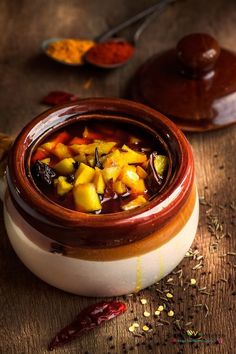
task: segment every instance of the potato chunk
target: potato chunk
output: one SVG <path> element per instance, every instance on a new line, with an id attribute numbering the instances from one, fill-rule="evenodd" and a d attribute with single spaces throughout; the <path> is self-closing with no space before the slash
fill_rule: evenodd
<path id="1" fill-rule="evenodd" d="M 46 158 L 41 160 L 39 161 L 45 164 L 49 165 L 51 160 L 50 158 Z"/>
<path id="2" fill-rule="evenodd" d="M 109 167 L 116 166 L 121 168 L 126 164 L 127 164 L 124 158 L 118 149 L 116 149 L 116 150 L 107 155 L 103 163 L 103 167 Z"/>
<path id="3" fill-rule="evenodd" d="M 139 177 L 137 173 L 136 172 L 136 167 L 134 166 L 130 166 L 128 165 L 124 167 L 123 168 L 120 175 L 119 179 L 128 187 L 132 189 L 134 188 L 137 183 L 139 179 Z"/>
<path id="4" fill-rule="evenodd" d="M 131 149 L 126 145 L 124 145 L 123 144 L 122 149 L 124 152 L 121 153 L 122 156 L 126 162 L 126 163 L 131 164 L 139 164 L 143 163 L 147 160 L 147 156 L 143 153 L 135 151 Z"/>
<path id="5" fill-rule="evenodd" d="M 103 176 L 104 179 L 106 183 L 110 180 L 113 180 L 111 181 L 115 182 L 120 174 L 121 170 L 120 167 L 112 166 L 114 167 L 109 167 L 105 168 L 102 170 Z"/>
<path id="6" fill-rule="evenodd" d="M 95 167 L 95 175 L 93 181 L 94 184 L 97 192 L 99 194 L 104 194 L 105 189 L 106 185 L 105 184 L 102 173 L 102 169 L 101 171 L 98 167 Z"/>
<path id="7" fill-rule="evenodd" d="M 68 193 L 73 187 L 73 185 L 68 182 L 67 183 L 66 177 L 62 176 L 59 176 L 55 184 L 56 184 L 57 192 L 58 195 L 62 196 Z"/>
<path id="8" fill-rule="evenodd" d="M 96 166 L 95 165 L 95 158 L 94 154 L 92 155 L 88 155 L 87 158 L 88 164 L 92 167 Z"/>
<path id="9" fill-rule="evenodd" d="M 140 206 L 147 202 L 147 200 L 142 196 L 138 196 L 138 197 L 134 199 L 128 203 L 124 205 L 121 207 L 123 211 L 131 210 Z"/>
<path id="10" fill-rule="evenodd" d="M 71 153 L 68 147 L 69 146 L 67 146 L 62 143 L 58 143 L 52 151 L 53 154 L 55 155 L 61 160 L 65 158 L 71 157 Z"/>
<path id="11" fill-rule="evenodd" d="M 82 162 L 86 164 L 87 163 L 87 159 L 85 154 L 84 153 L 80 153 L 72 158 L 76 159 L 75 160 L 75 161 Z"/>
<path id="12" fill-rule="evenodd" d="M 125 185 L 122 181 L 117 181 L 113 183 L 113 189 L 115 193 L 116 191 L 116 193 L 121 195 L 125 193 L 126 193 L 127 189 Z"/>
<path id="13" fill-rule="evenodd" d="M 96 211 L 101 209 L 101 205 L 99 197 L 96 191 L 95 185 L 92 183 L 88 183 L 84 184 L 80 184 L 73 188 L 73 194 L 75 205 L 76 210 L 83 212 L 91 212 Z"/>
<path id="14" fill-rule="evenodd" d="M 75 186 L 79 185 L 77 184 L 82 184 L 91 182 L 93 179 L 95 174 L 95 170 L 91 167 L 83 163 L 80 163 L 79 167 L 75 174 Z"/>
<path id="15" fill-rule="evenodd" d="M 41 147 L 49 152 L 51 152 L 55 147 L 57 143 L 54 141 L 51 141 L 47 142 L 42 145 L 41 146 Z"/>
<path id="16" fill-rule="evenodd" d="M 71 149 L 77 154 L 84 153 L 89 155 L 94 154 L 95 154 L 95 150 L 96 148 L 98 149 L 98 153 L 99 155 L 108 154 L 111 150 L 117 143 L 115 142 L 97 141 L 97 142 L 89 144 L 81 144 L 83 145 L 75 144 L 71 145 Z"/>
<path id="17" fill-rule="evenodd" d="M 75 160 L 72 158 L 65 158 L 55 165 L 54 168 L 58 174 L 65 175 L 72 174 L 74 171 L 74 167 L 73 163 L 75 163 Z"/>
<path id="18" fill-rule="evenodd" d="M 132 194 L 144 194 L 146 191 L 146 187 L 143 179 L 139 179 L 133 186 L 131 190 Z"/>

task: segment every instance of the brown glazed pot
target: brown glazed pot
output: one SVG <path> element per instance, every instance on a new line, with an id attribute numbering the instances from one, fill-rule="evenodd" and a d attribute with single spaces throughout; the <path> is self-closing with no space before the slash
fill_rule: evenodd
<path id="1" fill-rule="evenodd" d="M 82 100 L 48 110 L 34 119 L 24 128 L 16 139 L 10 154 L 7 172 L 7 191 L 5 195 L 5 223 L 10 240 L 16 252 L 22 260 L 34 273 L 47 282 L 57 287 L 74 293 L 92 296 L 103 296 L 118 295 L 140 290 L 156 281 L 172 270 L 180 261 L 191 244 L 195 234 L 198 220 L 198 205 L 196 189 L 194 181 L 194 169 L 192 152 L 189 143 L 177 127 L 160 113 L 141 104 L 121 99 L 96 98 Z M 37 144 L 49 134 L 79 120 L 86 121 L 96 119 L 107 121 L 117 121 L 123 124 L 128 123 L 145 130 L 152 134 L 163 147 L 170 160 L 167 179 L 163 191 L 142 207 L 132 211 L 101 215 L 87 214 L 64 208 L 48 199 L 36 186 L 31 175 L 29 166 L 32 152 Z M 166 258 L 166 266 L 158 264 L 158 258 Z M 157 257 L 152 267 L 153 257 Z"/>

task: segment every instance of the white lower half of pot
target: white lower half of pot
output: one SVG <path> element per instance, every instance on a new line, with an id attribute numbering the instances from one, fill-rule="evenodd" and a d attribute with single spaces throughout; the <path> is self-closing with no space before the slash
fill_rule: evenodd
<path id="1" fill-rule="evenodd" d="M 190 216 L 180 231 L 169 240 L 156 249 L 141 255 L 122 259 L 107 261 L 101 261 L 87 260 L 70 257 L 48 251 L 43 249 L 29 239 L 18 225 L 13 219 L 6 207 L 4 212 L 5 216 L 5 224 L 10 241 L 16 253 L 23 263 L 38 277 L 49 284 L 55 287 L 71 293 L 86 296 L 96 297 L 117 296 L 136 292 L 153 284 L 158 281 L 172 271 L 181 261 L 191 245 L 195 236 L 197 228 L 199 213 L 199 207 L 198 198 L 196 197 L 194 206 Z M 22 217 L 14 207 L 14 220 L 18 220 Z M 37 227 L 31 229 L 33 233 Z"/>

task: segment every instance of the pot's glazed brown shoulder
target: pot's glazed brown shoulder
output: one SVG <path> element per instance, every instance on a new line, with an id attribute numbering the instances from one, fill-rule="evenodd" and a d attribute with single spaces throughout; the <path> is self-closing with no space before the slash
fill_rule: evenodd
<path id="1" fill-rule="evenodd" d="M 193 189 L 194 177 L 193 159 L 191 149 L 185 137 L 175 125 L 160 113 L 141 104 L 119 99 L 99 98 L 95 99 L 86 99 L 51 109 L 40 115 L 30 122 L 22 131 L 17 138 L 11 151 L 7 173 L 7 179 L 10 195 L 14 205 L 27 222 L 49 238 L 67 246 L 76 246 L 82 248 L 106 248 L 124 245 L 140 240 L 162 228 L 171 220 L 184 205 Z M 162 192 L 146 204 L 136 210 L 100 215 L 87 214 L 64 208 L 48 199 L 36 186 L 30 173 L 30 161 L 32 153 L 36 145 L 49 134 L 78 121 L 98 120 L 105 124 L 109 121 L 117 121 L 123 124 L 129 123 L 146 131 L 157 139 L 158 144 L 162 144 L 169 158 L 169 169 L 167 179 Z"/>

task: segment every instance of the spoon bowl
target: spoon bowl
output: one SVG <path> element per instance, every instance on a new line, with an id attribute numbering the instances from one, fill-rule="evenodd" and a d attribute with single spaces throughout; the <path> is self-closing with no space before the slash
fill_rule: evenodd
<path id="1" fill-rule="evenodd" d="M 109 40 L 98 44 L 91 48 L 86 52 L 84 57 L 85 61 L 86 62 L 94 66 L 105 69 L 114 69 L 120 67 L 124 65 L 134 56 L 135 52 L 135 46 L 130 43 L 126 40 L 122 38 L 113 38 Z M 110 43 L 114 44 L 118 43 L 122 43 L 127 44 L 130 46 L 131 52 L 129 56 L 125 59 L 116 63 L 109 64 L 105 63 L 102 63 L 91 58 L 90 57 L 91 52 L 95 49 L 95 47 L 103 45 Z"/>
<path id="2" fill-rule="evenodd" d="M 122 38 L 115 38 L 111 37 L 103 36 L 99 39 L 97 44 L 86 52 L 84 57 L 86 62 L 94 66 L 104 69 L 114 69 L 122 66 L 126 64 L 134 55 L 138 41 L 141 35 L 146 28 L 154 19 L 158 15 L 164 10 L 167 4 L 173 2 L 173 0 L 164 0 L 163 2 L 161 1 L 158 3 L 159 7 L 155 9 L 155 11 L 147 16 L 143 22 L 138 27 L 134 32 L 133 37 L 131 41 L 127 41 L 126 39 Z M 90 55 L 92 51 L 96 50 L 96 47 L 102 46 L 105 43 L 116 43 L 121 42 L 128 44 L 132 50 L 130 54 L 123 60 L 121 60 L 116 63 L 103 63 L 95 58 L 95 60 L 91 59 Z M 117 58 L 119 53 L 119 48 L 117 52 Z M 114 34 L 111 29 L 110 34 Z M 107 52 L 110 53 L 109 48 L 108 48 Z"/>
<path id="3" fill-rule="evenodd" d="M 41 47 L 44 53 L 45 54 L 51 59 L 59 63 L 70 66 L 80 66 L 84 65 L 84 64 L 83 60 L 81 63 L 71 63 L 64 60 L 61 60 L 49 54 L 47 50 L 48 50 L 49 46 L 54 43 L 64 40 L 66 40 L 69 38 L 61 38 L 56 37 L 48 39 L 47 39 L 43 41 Z M 77 39 L 80 40 L 82 39 Z"/>
<path id="4" fill-rule="evenodd" d="M 146 26 L 153 17 L 148 15 L 160 14 L 165 8 L 168 5 L 175 2 L 177 0 L 159 0 L 157 3 L 142 11 L 134 15 L 128 19 L 98 36 L 93 40 L 95 44 L 98 43 L 104 42 L 108 40 L 116 40 L 112 38 L 120 31 L 134 24 L 143 19 L 147 19 L 143 23 L 134 34 L 133 43 L 134 41 L 134 47 L 140 35 Z M 50 58 L 62 64 L 70 66 L 80 66 L 84 64 L 83 59 L 81 63 L 71 63 L 64 60 L 61 60 L 51 55 L 47 52 L 49 45 L 58 41 L 65 40 L 69 38 L 51 38 L 44 41 L 41 46 L 44 53 Z M 111 65 L 103 64 L 98 65 L 94 62 L 89 61 L 92 65 L 103 68 L 110 69 L 118 67 L 123 65 L 134 55 L 132 55 L 122 62 L 117 64 L 109 64 Z M 122 40 L 127 42 L 126 40 Z M 84 54 L 87 52 L 86 50 Z"/>

